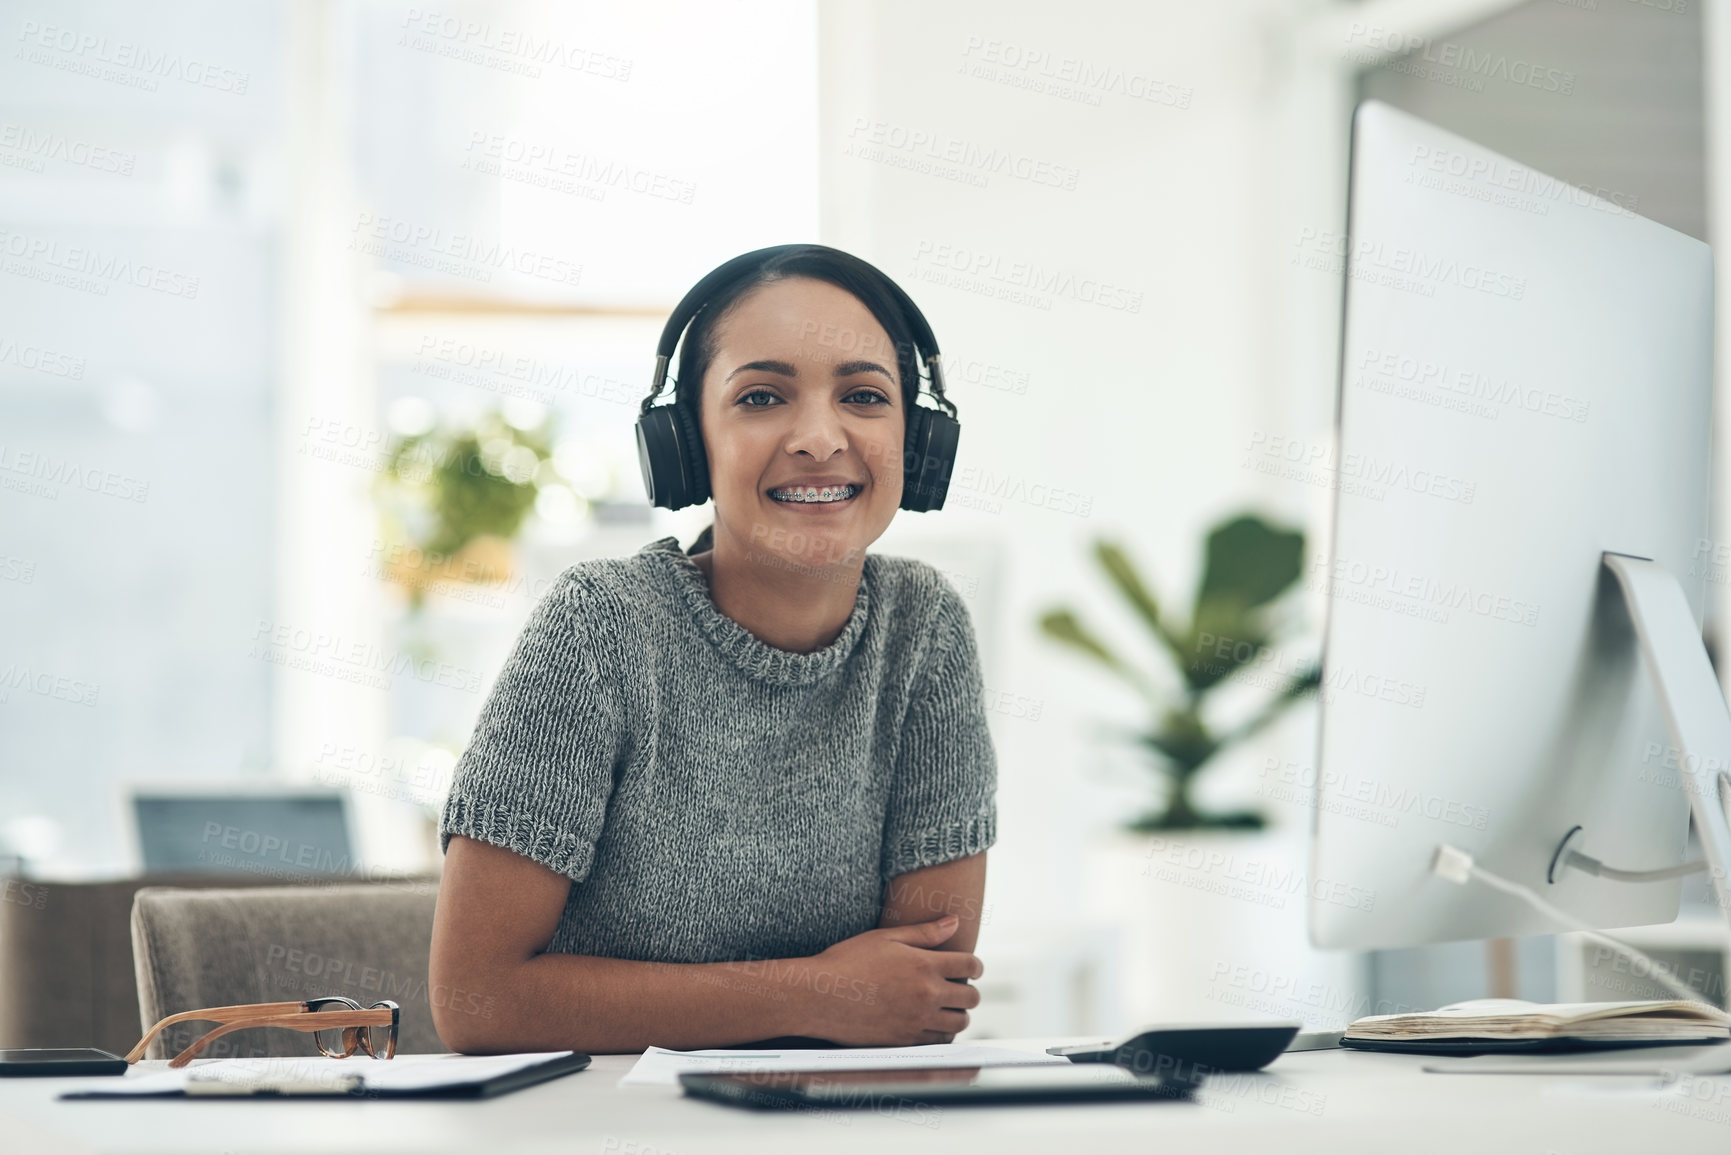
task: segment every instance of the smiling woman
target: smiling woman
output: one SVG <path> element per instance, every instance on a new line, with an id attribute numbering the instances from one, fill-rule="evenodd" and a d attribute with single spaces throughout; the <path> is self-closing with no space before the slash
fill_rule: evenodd
<path id="1" fill-rule="evenodd" d="M 443 1041 L 463 1052 L 723 1046 L 789 1035 L 857 1045 L 946 1041 L 966 1026 L 982 965 L 975 955 L 987 849 L 996 840 L 995 755 L 985 721 L 973 626 L 957 592 L 930 565 L 868 552 L 900 508 L 938 508 L 944 495 L 926 474 L 933 458 L 953 459 L 954 407 L 943 397 L 935 340 L 910 300 L 874 267 L 837 250 L 802 244 L 747 254 L 699 284 L 670 320 L 656 379 L 686 324 L 673 405 L 644 411 L 645 477 L 659 505 L 714 500 L 714 523 L 687 552 L 667 537 L 629 557 L 575 564 L 536 607 L 492 691 L 461 761 L 440 824 L 447 860 L 433 936 L 433 981 L 487 993 L 496 1014 L 486 1019 L 435 1011 Z M 920 354 L 932 371 L 932 398 L 948 412 L 918 408 Z"/>

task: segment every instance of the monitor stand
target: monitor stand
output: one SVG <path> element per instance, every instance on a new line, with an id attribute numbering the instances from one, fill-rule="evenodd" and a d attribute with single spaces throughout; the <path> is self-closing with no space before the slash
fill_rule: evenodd
<path id="1" fill-rule="evenodd" d="M 1654 680 L 1694 819 L 1698 839 L 1703 846 L 1720 913 L 1731 921 L 1731 829 L 1726 800 L 1731 787 L 1731 712 L 1705 651 L 1699 629 L 1681 584 L 1671 572 L 1650 559 L 1606 552 L 1602 560 L 1620 584 L 1648 670 Z"/>

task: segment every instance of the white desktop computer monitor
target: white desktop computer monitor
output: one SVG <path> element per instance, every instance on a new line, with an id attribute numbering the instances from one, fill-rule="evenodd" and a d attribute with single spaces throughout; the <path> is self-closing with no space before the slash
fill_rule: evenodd
<path id="1" fill-rule="evenodd" d="M 1585 925 L 1611 928 L 1670 921 L 1678 914 L 1679 881 L 1616 881 L 1567 867 L 1562 844 L 1622 870 L 1649 870 L 1681 864 L 1692 806 L 1723 897 L 1730 850 L 1717 773 L 1731 758 L 1731 721 L 1699 638 L 1712 555 L 1708 518 L 1713 334 L 1712 258 L 1708 246 L 1381 103 L 1366 102 L 1355 115 L 1347 234 L 1339 247 L 1346 278 L 1331 550 L 1315 575 L 1328 586 L 1310 901 L 1311 939 L 1323 948 L 1386 948 L 1569 929 L 1524 901 L 1481 885 L 1454 885 L 1432 872 L 1439 845 L 1460 847 L 1483 869 L 1531 889 Z M 1330 902 L 1334 894 L 1372 894 L 1373 901 Z"/>

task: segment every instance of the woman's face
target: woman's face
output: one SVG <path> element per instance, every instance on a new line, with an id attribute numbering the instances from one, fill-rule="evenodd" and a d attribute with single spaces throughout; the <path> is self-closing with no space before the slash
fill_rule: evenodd
<path id="1" fill-rule="evenodd" d="M 902 500 L 905 414 L 895 352 L 889 336 L 861 301 L 835 285 L 808 277 L 792 277 L 760 286 L 740 298 L 716 326 L 716 353 L 703 379 L 700 408 L 702 432 L 710 468 L 718 544 L 724 532 L 758 560 L 779 559 L 799 566 L 858 568 L 867 546 L 885 531 Z"/>

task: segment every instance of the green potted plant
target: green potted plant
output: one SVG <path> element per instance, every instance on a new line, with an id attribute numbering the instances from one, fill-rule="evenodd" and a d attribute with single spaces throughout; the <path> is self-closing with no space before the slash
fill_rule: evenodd
<path id="1" fill-rule="evenodd" d="M 1118 732 L 1146 752 L 1166 786 L 1162 802 L 1131 819 L 1126 828 L 1139 832 L 1203 829 L 1261 829 L 1266 817 L 1256 809 L 1215 812 L 1201 809 L 1192 795 L 1195 780 L 1218 755 L 1264 728 L 1292 703 L 1316 688 L 1320 676 L 1313 664 L 1285 671 L 1276 651 L 1281 624 L 1271 607 L 1300 579 L 1305 539 L 1301 531 L 1275 527 L 1254 514 L 1241 514 L 1212 527 L 1206 539 L 1204 568 L 1188 621 L 1163 608 L 1122 545 L 1105 539 L 1094 542 L 1093 555 L 1106 579 L 1146 629 L 1153 649 L 1177 675 L 1162 682 L 1110 645 L 1073 609 L 1058 606 L 1042 613 L 1039 625 L 1045 637 L 1087 658 L 1136 692 L 1149 707 L 1151 721 L 1144 729 Z M 1225 730 L 1208 719 L 1210 698 L 1242 671 L 1272 671 L 1267 702 L 1247 720 Z"/>
<path id="2" fill-rule="evenodd" d="M 444 583 L 495 583 L 510 579 L 513 563 L 511 544 L 547 483 L 550 466 L 552 428 L 547 415 L 525 429 L 496 410 L 482 414 L 473 424 L 436 424 L 421 432 L 394 437 L 386 453 L 386 463 L 375 482 L 388 550 L 381 568 L 383 576 L 406 590 L 411 614 L 420 611 L 429 587 Z"/>
<path id="3" fill-rule="evenodd" d="M 1107 583 L 1147 633 L 1140 648 L 1129 638 L 1109 641 L 1077 609 L 1050 607 L 1039 618 L 1041 634 L 1131 688 L 1148 710 L 1143 726 L 1108 725 L 1108 731 L 1142 752 L 1163 788 L 1157 801 L 1133 814 L 1115 835 L 1088 847 L 1087 912 L 1117 926 L 1124 972 L 1123 1011 L 1137 1021 L 1215 1019 L 1245 995 L 1219 976 L 1246 973 L 1305 975 L 1348 985 L 1355 980 L 1350 963 L 1320 959 L 1308 945 L 1305 927 L 1309 867 L 1301 831 L 1252 809 L 1210 810 L 1196 800 L 1197 781 L 1222 754 L 1262 730 L 1320 684 L 1315 664 L 1285 659 L 1281 645 L 1293 623 L 1282 598 L 1302 577 L 1305 535 L 1244 512 L 1212 526 L 1205 539 L 1203 571 L 1187 615 L 1165 608 L 1122 544 L 1099 539 L 1091 551 Z M 1222 725 L 1214 698 L 1230 687 L 1259 698 L 1245 719 Z"/>

